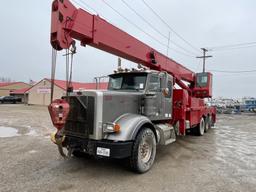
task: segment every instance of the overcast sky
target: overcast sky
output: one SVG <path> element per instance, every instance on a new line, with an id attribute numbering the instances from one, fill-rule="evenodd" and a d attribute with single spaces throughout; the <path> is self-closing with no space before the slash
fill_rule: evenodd
<path id="1" fill-rule="evenodd" d="M 201 47 L 209 47 L 256 41 L 256 0 L 192 0 L 146 0 L 146 1 L 172 28 L 193 45 L 199 49 Z M 50 77 L 51 61 L 51 47 L 49 42 L 50 28 L 50 16 L 51 0 L 27 0 L 23 1 L 11 0 L 1 2 L 2 9 L 0 13 L 1 23 L 0 42 L 1 40 L 0 55 L 0 77 L 8 77 L 17 81 L 27 81 L 30 79 L 37 81 L 45 77 Z M 92 48 L 78 46 L 78 52 L 75 56 L 73 78 L 76 81 L 91 82 L 95 76 L 105 75 L 113 72 L 117 65 L 117 57 Z M 247 96 L 252 96 L 256 97 L 256 73 L 231 74 L 223 73 L 214 73 L 214 96 L 238 97 Z M 237 49 L 227 51 L 209 52 L 214 57 L 207 60 L 207 70 L 256 70 L 256 47 L 251 48 Z M 97 13 L 107 19 L 108 21 L 153 47 L 165 54 L 167 49 L 137 29 L 119 16 L 103 3 L 102 0 L 74 0 L 79 3 L 85 2 L 95 9 Z M 127 17 L 160 41 L 167 43 L 167 40 L 153 30 L 142 20 L 130 10 L 120 0 L 105 0 Z M 164 34 L 168 35 L 169 29 L 143 4 L 141 0 L 124 0 Z M 194 71 L 202 71 L 202 61 L 193 57 L 176 53 L 172 48 L 176 50 L 184 51 L 170 43 L 169 56 Z M 56 78 L 61 79 L 65 79 L 65 64 L 61 53 L 59 52 Z M 178 38 L 175 34 L 171 33 L 171 40 L 186 48 L 190 51 L 195 52 L 194 50 Z M 135 67 L 136 65 L 128 61 L 123 61 L 124 65 L 130 67 Z M 198 56 L 201 52 L 197 52 L 192 56 Z"/>

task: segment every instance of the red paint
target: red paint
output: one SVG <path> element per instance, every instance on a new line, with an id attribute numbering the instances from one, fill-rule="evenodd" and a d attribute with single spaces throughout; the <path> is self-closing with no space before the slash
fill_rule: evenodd
<path id="1" fill-rule="evenodd" d="M 49 112 L 54 126 L 59 130 L 63 128 L 65 124 L 69 113 L 70 107 L 67 101 L 63 99 L 57 99 L 53 101 L 48 107 Z"/>
<path id="2" fill-rule="evenodd" d="M 206 87 L 197 87 L 197 84 L 193 89 L 193 95 L 194 97 L 203 98 L 212 97 L 212 74 L 210 73 L 208 73 L 208 77 L 209 81 L 207 83 Z"/>
<path id="3" fill-rule="evenodd" d="M 31 88 L 30 87 L 26 88 L 18 89 L 10 91 L 10 94 L 24 94 Z"/>
<path id="4" fill-rule="evenodd" d="M 21 83 L 29 85 L 29 84 L 22 82 L 0 82 L 0 87 L 3 87 L 17 84 Z"/>

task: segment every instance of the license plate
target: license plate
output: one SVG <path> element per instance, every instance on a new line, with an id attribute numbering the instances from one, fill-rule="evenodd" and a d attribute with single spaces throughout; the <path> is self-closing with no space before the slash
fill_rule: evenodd
<path id="1" fill-rule="evenodd" d="M 110 149 L 107 148 L 97 147 L 97 155 L 104 156 L 105 156 L 109 157 L 110 155 Z"/>

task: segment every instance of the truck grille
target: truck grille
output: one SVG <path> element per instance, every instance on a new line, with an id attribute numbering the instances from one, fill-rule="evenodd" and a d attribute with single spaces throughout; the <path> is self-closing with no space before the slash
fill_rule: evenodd
<path id="1" fill-rule="evenodd" d="M 72 96 L 67 98 L 70 105 L 70 110 L 65 126 L 65 132 L 67 135 L 71 135 L 83 137 L 89 137 L 90 134 L 93 134 L 94 124 L 94 114 L 95 102 L 95 98 L 91 96 Z"/>

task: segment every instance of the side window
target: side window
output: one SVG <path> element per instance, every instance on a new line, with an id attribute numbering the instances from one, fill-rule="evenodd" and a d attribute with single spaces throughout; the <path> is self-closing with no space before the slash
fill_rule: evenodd
<path id="1" fill-rule="evenodd" d="M 158 76 L 156 75 L 151 75 L 150 77 L 149 84 L 149 88 L 148 86 L 149 91 L 153 91 L 158 92 L 161 90 L 160 87 L 160 80 Z"/>

